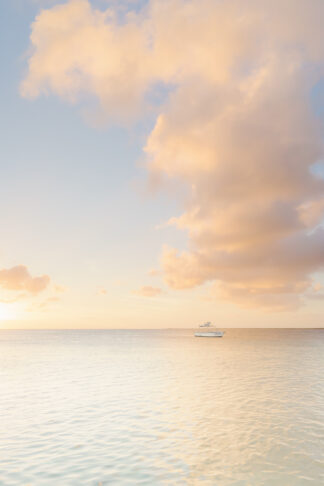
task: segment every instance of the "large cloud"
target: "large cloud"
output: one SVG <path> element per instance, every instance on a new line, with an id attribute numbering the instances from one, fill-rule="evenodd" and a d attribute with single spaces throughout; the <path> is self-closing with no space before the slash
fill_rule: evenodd
<path id="1" fill-rule="evenodd" d="M 145 148 L 152 177 L 178 180 L 187 184 L 191 191 L 184 215 L 169 221 L 189 233 L 189 251 L 180 254 L 174 249 L 164 250 L 162 261 L 166 280 L 173 288 L 189 288 L 208 281 L 215 282 L 214 293 L 244 305 L 258 305 L 276 309 L 293 308 L 299 305 L 301 296 L 312 289 L 312 274 L 322 269 L 324 262 L 324 233 L 320 226 L 324 207 L 324 181 L 314 174 L 311 167 L 323 157 L 322 126 L 311 109 L 311 90 L 323 76 L 324 58 L 324 36 L 322 26 L 324 4 L 322 0 L 178 0 L 151 1 L 140 13 L 130 13 L 122 22 L 113 11 L 98 12 L 85 0 L 72 0 L 66 4 L 42 11 L 33 24 L 31 38 L 33 50 L 29 60 L 29 69 L 21 88 L 22 95 L 32 97 L 51 92 L 72 102 L 80 101 L 89 96 L 97 98 L 110 119 L 118 121 L 140 115 L 154 88 L 162 83 L 167 89 L 167 99 L 161 106 L 154 128 L 148 138 Z"/>

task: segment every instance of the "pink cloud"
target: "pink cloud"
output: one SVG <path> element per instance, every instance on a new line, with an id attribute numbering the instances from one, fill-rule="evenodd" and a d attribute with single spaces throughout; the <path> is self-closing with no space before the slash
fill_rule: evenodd
<path id="1" fill-rule="evenodd" d="M 134 291 L 133 290 L 133 294 L 140 296 L 147 297 L 155 297 L 161 294 L 162 293 L 162 289 L 160 288 L 149 286 L 144 286 L 139 289 Z"/>
<path id="2" fill-rule="evenodd" d="M 45 275 L 34 277 L 31 276 L 26 266 L 22 265 L 18 265 L 8 269 L 4 269 L 0 270 L 0 285 L 4 290 L 20 291 L 22 290 L 27 292 L 30 294 L 37 294 L 41 292 L 47 288 L 50 282 L 50 277 L 47 275 Z"/>

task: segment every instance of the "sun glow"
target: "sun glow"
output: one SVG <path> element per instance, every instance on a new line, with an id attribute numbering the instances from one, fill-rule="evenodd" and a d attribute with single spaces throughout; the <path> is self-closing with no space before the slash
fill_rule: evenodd
<path id="1" fill-rule="evenodd" d="M 0 321 L 4 321 L 13 319 L 14 318 L 14 314 L 13 310 L 11 306 L 7 304 L 0 304 Z"/>

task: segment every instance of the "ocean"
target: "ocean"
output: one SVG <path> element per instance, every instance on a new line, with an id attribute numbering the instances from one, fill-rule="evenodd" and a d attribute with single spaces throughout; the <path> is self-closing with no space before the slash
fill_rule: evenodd
<path id="1" fill-rule="evenodd" d="M 193 330 L 168 330 L 28 331 L 0 330 L 0 486 L 90 486 L 122 485 L 300 486 L 324 484 L 324 330 L 234 330 L 229 329 L 223 338 L 193 338 Z"/>

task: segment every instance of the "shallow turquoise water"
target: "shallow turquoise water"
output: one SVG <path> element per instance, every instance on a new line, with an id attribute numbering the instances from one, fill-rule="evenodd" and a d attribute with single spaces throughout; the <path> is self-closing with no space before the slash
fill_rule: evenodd
<path id="1" fill-rule="evenodd" d="M 74 486 L 89 485 L 142 485 L 291 486 L 324 484 L 324 330 L 228 330 L 223 339 L 194 338 L 191 330 L 167 330 L 163 331 L 0 331 L 0 485 Z"/>

